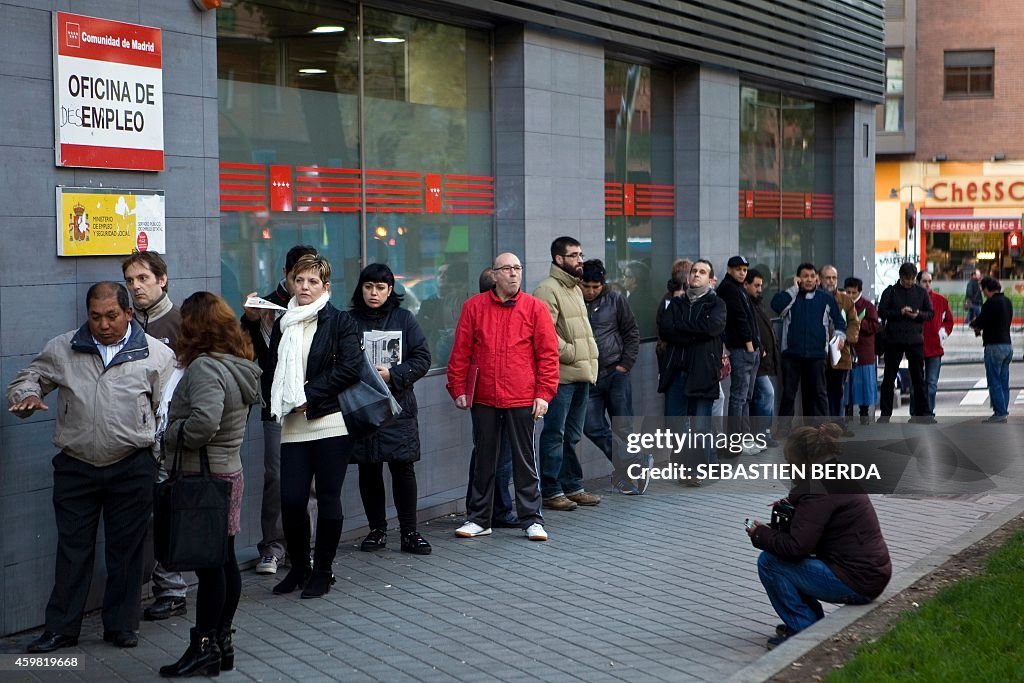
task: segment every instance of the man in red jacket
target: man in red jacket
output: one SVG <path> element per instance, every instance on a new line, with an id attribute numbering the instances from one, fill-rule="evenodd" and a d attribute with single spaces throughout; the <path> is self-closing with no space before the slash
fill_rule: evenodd
<path id="1" fill-rule="evenodd" d="M 456 531 L 457 536 L 465 538 L 490 535 L 497 459 L 503 440 L 508 439 L 512 447 L 517 509 L 521 526 L 530 540 L 545 541 L 548 537 L 543 527 L 542 500 L 534 447 L 534 422 L 546 413 L 549 402 L 558 390 L 559 374 L 558 340 L 548 307 L 541 301 L 521 291 L 522 267 L 515 254 L 503 253 L 496 257 L 493 267 L 495 288 L 469 298 L 464 304 L 456 327 L 454 343 L 448 366 L 448 390 L 458 408 L 471 410 L 476 438 L 477 459 L 467 509 L 467 522 Z"/>
<path id="2" fill-rule="evenodd" d="M 933 274 L 923 270 L 917 274 L 917 283 L 928 292 L 934 312 L 934 317 L 924 322 L 923 328 L 924 340 L 925 378 L 929 414 L 934 416 L 935 400 L 942 359 L 944 352 L 943 343 L 952 331 L 954 326 L 954 320 L 947 298 L 932 289 Z"/>

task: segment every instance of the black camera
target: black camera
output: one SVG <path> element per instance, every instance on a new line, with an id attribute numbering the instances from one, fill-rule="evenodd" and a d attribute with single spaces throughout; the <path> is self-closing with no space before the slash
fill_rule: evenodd
<path id="1" fill-rule="evenodd" d="M 790 530 L 792 519 L 795 513 L 795 507 L 786 499 L 782 499 L 773 503 L 771 517 L 769 526 L 773 529 L 788 533 Z"/>

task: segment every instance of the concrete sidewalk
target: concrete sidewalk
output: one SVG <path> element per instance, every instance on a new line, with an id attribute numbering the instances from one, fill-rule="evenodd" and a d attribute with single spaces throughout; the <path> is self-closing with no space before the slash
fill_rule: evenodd
<path id="1" fill-rule="evenodd" d="M 323 600 L 271 595 L 270 588 L 279 578 L 243 572 L 243 595 L 236 621 L 236 671 L 223 673 L 220 680 L 313 681 L 719 681 L 741 674 L 745 680 L 800 654 L 800 648 L 786 646 L 768 656 L 766 669 L 755 668 L 778 621 L 758 581 L 755 563 L 758 551 L 752 548 L 741 524 L 746 517 L 768 518 L 767 505 L 786 493 L 783 482 L 722 482 L 696 489 L 658 481 L 641 498 L 608 494 L 598 507 L 545 515 L 551 541 L 531 544 L 519 530 L 496 529 L 491 537 L 459 540 L 452 535 L 462 520 L 454 515 L 423 524 L 421 530 L 434 546 L 434 555 L 421 557 L 397 553 L 397 534 L 392 534 L 387 552 L 361 554 L 351 542 L 342 546 L 334 567 L 339 582 Z M 927 561 L 933 563 L 957 550 L 957 541 L 1021 505 L 1021 495 L 982 495 L 950 499 L 880 496 L 874 498 L 897 572 L 892 585 L 901 585 Z M 0 672 L 0 680 L 156 681 L 159 666 L 174 662 L 185 649 L 195 599 L 190 591 L 188 617 L 142 624 L 138 649 L 120 650 L 104 643 L 98 613 L 87 617 L 79 646 L 55 653 L 82 658 L 82 669 L 62 672 Z M 21 652 L 38 631 L 0 640 L 0 653 Z M 817 642 L 829 636 L 829 618 L 800 640 Z M 743 462 L 782 461 L 779 448 Z"/>

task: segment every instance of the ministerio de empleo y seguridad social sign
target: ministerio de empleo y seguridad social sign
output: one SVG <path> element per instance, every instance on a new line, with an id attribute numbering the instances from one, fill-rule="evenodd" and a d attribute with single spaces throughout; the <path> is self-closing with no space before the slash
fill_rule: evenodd
<path id="1" fill-rule="evenodd" d="M 146 171 L 164 170 L 162 65 L 162 31 L 157 28 L 61 12 L 53 12 L 55 119 L 55 154 L 57 166 Z M 83 187 L 57 187 L 57 254 L 63 256 L 126 254 L 134 250 L 165 251 L 164 191 Z"/>

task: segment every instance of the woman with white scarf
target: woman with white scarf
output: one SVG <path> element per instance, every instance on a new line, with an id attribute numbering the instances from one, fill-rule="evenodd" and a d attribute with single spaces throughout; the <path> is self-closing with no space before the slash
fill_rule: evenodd
<path id="1" fill-rule="evenodd" d="M 280 472 L 282 523 L 292 566 L 286 577 L 273 588 L 273 593 L 286 594 L 302 588 L 301 598 L 315 598 L 326 594 L 335 581 L 332 568 L 342 528 L 341 490 L 351 451 L 351 441 L 338 401 L 338 393 L 358 380 L 362 353 L 357 328 L 351 316 L 329 304 L 331 265 L 322 255 L 305 255 L 298 260 L 289 275 L 293 296 L 286 311 L 275 324 L 270 347 L 273 380 L 270 401 L 271 414 L 282 424 Z M 307 505 L 310 486 L 314 478 L 318 509 L 317 540 L 312 566 L 309 561 L 310 547 L 310 527 Z"/>

